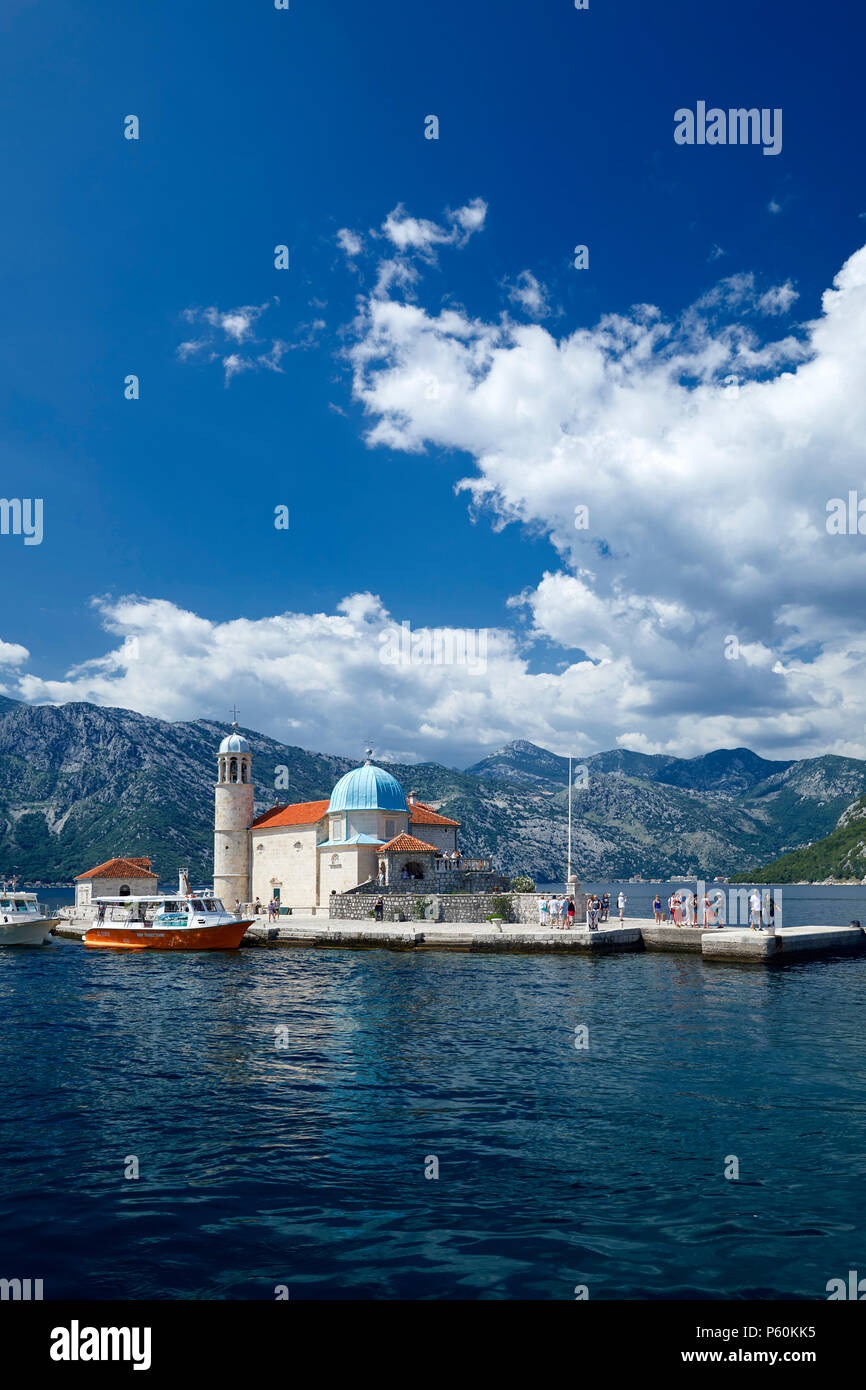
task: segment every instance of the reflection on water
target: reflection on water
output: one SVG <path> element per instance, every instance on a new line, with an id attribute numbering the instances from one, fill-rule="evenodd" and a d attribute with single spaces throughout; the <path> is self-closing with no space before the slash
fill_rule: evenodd
<path id="1" fill-rule="evenodd" d="M 572 1298 L 575 1284 L 588 1283 L 591 1297 L 824 1297 L 827 1280 L 863 1263 L 866 1102 L 862 1008 L 866 960 L 811 960 L 779 970 L 705 963 L 692 956 L 560 957 L 276 949 L 196 956 L 116 954 L 59 942 L 40 951 L 0 951 L 0 1000 L 5 1024 L 0 1045 L 0 1275 L 43 1277 L 46 1296 L 273 1298 L 275 1284 L 288 1283 L 292 1297 Z M 723 1178 L 727 1155 L 740 1158 L 740 1182 Z M 427 1156 L 439 1157 L 439 1180 L 424 1179 Z M 589 1050 L 574 1048 L 577 1026 L 589 1027 Z M 129 1155 L 139 1158 L 140 1179 L 123 1178 Z"/>

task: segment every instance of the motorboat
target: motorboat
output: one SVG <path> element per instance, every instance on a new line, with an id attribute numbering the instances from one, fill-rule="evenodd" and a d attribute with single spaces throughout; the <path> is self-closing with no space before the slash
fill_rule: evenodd
<path id="1" fill-rule="evenodd" d="M 165 950 L 216 950 L 237 949 L 245 932 L 254 920 L 228 912 L 220 899 L 214 896 L 212 889 L 194 890 L 190 888 L 186 869 L 180 871 L 179 892 L 173 896 L 164 895 L 101 897 L 95 899 L 96 917 L 84 934 L 84 944 L 90 947 Z"/>
<path id="2" fill-rule="evenodd" d="M 32 892 L 8 891 L 4 885 L 0 895 L 0 946 L 12 946 L 17 945 L 34 946 L 43 945 L 48 941 L 53 927 L 57 925 L 59 918 L 50 916 L 38 901 L 37 894 Z"/>

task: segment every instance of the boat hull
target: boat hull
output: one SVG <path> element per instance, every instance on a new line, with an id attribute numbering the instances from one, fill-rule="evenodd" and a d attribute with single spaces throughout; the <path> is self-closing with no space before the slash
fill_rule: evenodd
<path id="1" fill-rule="evenodd" d="M 218 950 L 237 949 L 246 930 L 253 923 L 252 919 L 197 927 L 141 927 L 105 924 L 89 928 L 84 935 L 84 945 L 91 947 L 144 950 Z"/>
<path id="2" fill-rule="evenodd" d="M 49 940 L 52 929 L 60 919 L 39 919 L 29 921 L 19 922 L 12 920 L 4 922 L 0 921 L 0 947 L 9 946 L 41 946 Z"/>

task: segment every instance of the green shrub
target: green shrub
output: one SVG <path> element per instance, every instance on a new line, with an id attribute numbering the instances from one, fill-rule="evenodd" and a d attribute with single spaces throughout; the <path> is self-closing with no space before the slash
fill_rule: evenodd
<path id="1" fill-rule="evenodd" d="M 513 920 L 513 903 L 511 897 L 506 895 L 498 895 L 493 897 L 491 905 L 492 909 L 492 915 L 501 917 L 505 921 L 509 921 Z"/>
<path id="2" fill-rule="evenodd" d="M 531 893 L 535 892 L 536 886 L 534 881 L 528 875 L 520 875 L 511 879 L 510 887 L 513 892 L 522 893 Z"/>

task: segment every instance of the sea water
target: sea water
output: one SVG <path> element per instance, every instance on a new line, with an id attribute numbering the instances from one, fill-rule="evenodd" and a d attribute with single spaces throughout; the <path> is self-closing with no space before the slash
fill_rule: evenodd
<path id="1" fill-rule="evenodd" d="M 207 954 L 109 952 L 60 940 L 42 949 L 0 949 L 0 1278 L 43 1279 L 44 1297 L 274 1299 L 283 1285 L 291 1298 L 573 1299 L 584 1288 L 590 1299 L 827 1298 L 827 1282 L 866 1268 L 866 1046 L 863 1029 L 866 959 L 830 957 L 771 967 L 705 962 L 695 955 L 484 955 L 461 952 L 278 948 Z M 843 890 L 824 889 L 817 921 L 866 916 L 866 903 Z"/>

